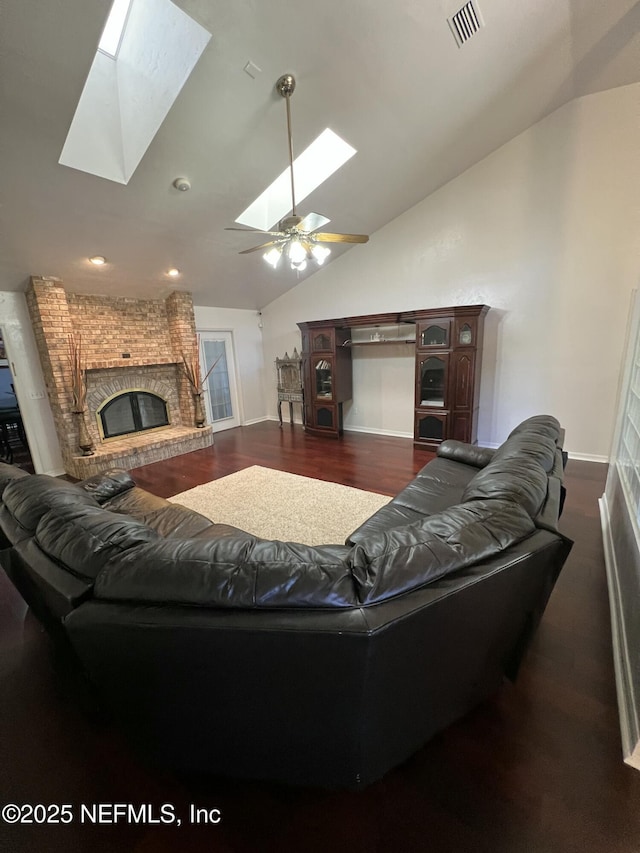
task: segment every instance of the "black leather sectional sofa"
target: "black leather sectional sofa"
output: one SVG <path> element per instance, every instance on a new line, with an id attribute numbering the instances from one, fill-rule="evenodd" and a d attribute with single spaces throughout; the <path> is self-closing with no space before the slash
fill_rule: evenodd
<path id="1" fill-rule="evenodd" d="M 12 466 L 0 465 L 0 563 L 37 616 L 71 645 L 90 678 L 123 727 L 150 759 L 182 769 L 311 785 L 355 787 L 369 783 L 411 755 L 425 741 L 497 689 L 505 676 L 513 678 L 572 543 L 557 530 L 563 497 L 562 429 L 552 416 L 538 416 L 521 423 L 496 451 L 448 440 L 404 490 L 341 543 L 317 547 L 261 539 L 149 494 L 136 486 L 127 472 L 115 470 L 76 484 L 42 475 L 28 476 Z"/>

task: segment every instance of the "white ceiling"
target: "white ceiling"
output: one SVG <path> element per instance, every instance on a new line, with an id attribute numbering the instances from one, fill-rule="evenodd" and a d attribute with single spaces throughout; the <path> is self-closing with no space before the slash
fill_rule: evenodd
<path id="1" fill-rule="evenodd" d="M 176 288 L 190 290 L 197 305 L 260 309 L 306 276 L 287 269 L 271 270 L 258 253 L 242 256 L 237 252 L 262 241 L 225 229 L 287 165 L 285 102 L 273 89 L 279 75 L 294 72 L 298 85 L 291 102 L 295 156 L 326 127 L 332 128 L 359 152 L 299 206 L 302 214 L 313 210 L 331 218 L 330 230 L 374 234 L 376 230 L 535 122 L 572 98 L 640 80 L 640 2 L 631 0 L 477 0 L 486 26 L 459 50 L 445 20 L 463 4 L 446 0 L 297 0 L 177 0 L 177 4 L 214 35 L 128 185 L 121 185 L 57 164 L 110 4 L 109 0 L 0 0 L 0 290 L 23 291 L 31 274 L 60 277 L 70 291 L 159 298 Z M 188 177 L 193 189 L 182 194 L 171 185 L 175 177 Z M 85 259 L 98 253 L 109 260 L 104 268 L 92 268 Z M 249 59 L 263 71 L 254 81 L 242 70 Z M 345 251 L 366 252 L 368 246 L 333 247 L 333 259 Z M 177 284 L 163 274 L 172 265 L 183 271 Z"/>

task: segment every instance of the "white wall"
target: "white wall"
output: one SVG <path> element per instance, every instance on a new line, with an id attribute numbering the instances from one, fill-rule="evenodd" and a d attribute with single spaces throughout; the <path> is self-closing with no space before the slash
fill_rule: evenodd
<path id="1" fill-rule="evenodd" d="M 24 294 L 0 291 L 0 322 L 14 379 L 14 384 L 31 454 L 36 472 L 57 475 L 64 473 L 63 464 L 31 324 Z"/>
<path id="2" fill-rule="evenodd" d="M 301 344 L 296 321 L 462 304 L 488 303 L 481 393 L 479 444 L 498 444 L 515 424 L 530 414 L 548 412 L 557 416 L 566 428 L 566 447 L 576 456 L 605 459 L 609 453 L 630 291 L 638 284 L 640 223 L 640 130 L 639 125 L 640 83 L 574 100 L 523 133 L 374 234 L 367 245 L 358 246 L 263 309 L 265 363 Z M 400 363 L 383 365 L 376 347 L 356 356 L 353 403 L 346 412 L 345 427 L 413 434 L 413 374 L 400 382 Z M 268 414 L 275 415 L 275 391 L 267 396 Z"/>
<path id="3" fill-rule="evenodd" d="M 262 331 L 259 325 L 261 318 L 258 312 L 250 310 L 213 308 L 193 306 L 197 331 L 214 330 L 232 331 L 233 335 L 236 364 L 236 376 L 241 409 L 240 416 L 243 425 L 266 419 L 266 411 Z"/>

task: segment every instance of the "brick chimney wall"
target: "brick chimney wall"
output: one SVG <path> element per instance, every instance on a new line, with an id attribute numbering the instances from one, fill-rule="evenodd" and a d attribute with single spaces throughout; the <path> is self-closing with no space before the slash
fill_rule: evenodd
<path id="1" fill-rule="evenodd" d="M 81 335 L 86 364 L 88 369 L 141 365 L 175 363 L 179 355 L 173 351 L 168 322 L 167 307 L 164 300 L 139 300 L 126 297 L 111 297 L 66 293 L 69 315 L 74 333 Z M 193 316 L 193 310 L 189 294 L 179 294 L 187 297 Z"/>
<path id="2" fill-rule="evenodd" d="M 68 357 L 69 334 L 81 335 L 89 387 L 103 379 L 109 383 L 116 369 L 118 377 L 126 375 L 125 371 L 142 368 L 142 375 L 148 375 L 151 366 L 157 366 L 165 383 L 168 372 L 176 386 L 175 394 L 179 409 L 175 414 L 175 423 L 193 426 L 193 399 L 181 370 L 182 354 L 192 351 L 196 341 L 192 296 L 187 293 L 173 293 L 165 300 L 139 300 L 126 297 L 112 297 L 67 293 L 59 280 L 33 277 L 26 295 L 29 310 L 55 424 L 65 463 L 78 453 L 77 422 L 72 414 L 71 373 Z M 90 412 L 86 421 L 94 442 L 101 441 Z M 138 370 L 132 383 L 137 386 L 141 374 Z"/>

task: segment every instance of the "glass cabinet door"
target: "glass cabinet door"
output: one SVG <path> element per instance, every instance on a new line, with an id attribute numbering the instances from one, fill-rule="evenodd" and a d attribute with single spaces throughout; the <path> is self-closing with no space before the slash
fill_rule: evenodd
<path id="1" fill-rule="evenodd" d="M 466 323 L 460 327 L 458 335 L 458 344 L 462 346 L 463 345 L 471 345 L 473 342 L 473 336 L 471 326 Z"/>
<path id="2" fill-rule="evenodd" d="M 477 344 L 477 318 L 473 317 L 461 317 L 455 319 L 454 340 L 454 346 L 459 347 L 465 347 L 470 346 L 475 347 Z"/>
<path id="3" fill-rule="evenodd" d="M 418 339 L 417 343 L 419 348 L 434 347 L 449 347 L 449 341 L 450 322 L 446 320 L 442 321 L 424 322 L 419 324 L 418 331 Z"/>
<path id="4" fill-rule="evenodd" d="M 419 405 L 430 407 L 445 407 L 446 370 L 447 365 L 444 357 L 431 356 L 420 361 L 419 384 Z"/>
<path id="5" fill-rule="evenodd" d="M 333 399 L 333 374 L 332 363 L 326 359 L 319 359 L 314 362 L 315 386 L 315 392 L 316 398 Z"/>
<path id="6" fill-rule="evenodd" d="M 321 331 L 313 334 L 312 341 L 312 348 L 314 352 L 321 352 L 326 351 L 331 352 L 333 349 L 333 330 L 328 330 L 326 331 Z"/>

